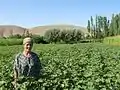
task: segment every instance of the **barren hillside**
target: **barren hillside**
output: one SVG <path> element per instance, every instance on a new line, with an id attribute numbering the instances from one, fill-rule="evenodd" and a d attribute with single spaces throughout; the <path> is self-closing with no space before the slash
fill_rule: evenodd
<path id="1" fill-rule="evenodd" d="M 81 30 L 81 32 L 86 33 L 88 33 L 86 28 L 78 26 L 70 25 L 53 25 L 39 26 L 33 27 L 29 29 L 18 26 L 12 25 L 0 25 L 0 37 L 7 37 L 11 35 L 20 34 L 20 35 L 25 34 L 27 30 L 29 30 L 29 34 L 30 33 L 38 35 L 42 35 L 40 36 L 44 35 L 47 30 L 53 29 L 68 30 L 74 29 Z"/>
<path id="2" fill-rule="evenodd" d="M 21 35 L 25 33 L 26 29 L 19 26 L 11 25 L 0 25 L 0 37 L 6 37 L 11 35 L 20 34 Z"/>
<path id="3" fill-rule="evenodd" d="M 81 30 L 81 32 L 86 33 L 87 33 L 87 29 L 83 27 L 71 25 L 49 25 L 45 26 L 42 26 L 34 27 L 30 29 L 29 30 L 30 33 L 40 35 L 44 35 L 47 30 L 54 29 L 67 30 L 71 29 L 69 30 L 74 29 Z"/>

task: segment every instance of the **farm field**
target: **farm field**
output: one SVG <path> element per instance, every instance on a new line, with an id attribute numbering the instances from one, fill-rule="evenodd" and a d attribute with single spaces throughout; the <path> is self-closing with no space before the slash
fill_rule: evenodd
<path id="1" fill-rule="evenodd" d="M 65 90 L 119 90 L 120 88 L 120 47 L 116 46 L 110 46 L 98 43 L 96 44 L 92 44 L 86 43 L 88 44 L 82 44 L 39 44 L 34 45 L 33 50 L 35 52 L 38 54 L 40 59 L 43 66 L 43 73 L 41 77 L 37 80 L 31 79 L 21 78 L 17 85 L 17 87 L 21 90 L 46 90 L 51 90 L 55 89 L 60 90 L 64 89 Z M 20 45 L 15 45 L 13 46 L 1 46 L 0 49 L 0 77 L 0 90 L 12 90 L 13 86 L 12 84 L 13 78 L 12 76 L 13 72 L 12 70 L 13 66 L 13 61 L 14 57 L 18 52 L 22 51 L 22 46 Z"/>

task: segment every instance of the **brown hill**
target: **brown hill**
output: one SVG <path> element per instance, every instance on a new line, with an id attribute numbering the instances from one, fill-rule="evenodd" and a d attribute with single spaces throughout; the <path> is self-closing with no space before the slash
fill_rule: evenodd
<path id="1" fill-rule="evenodd" d="M 70 25 L 51 25 L 41 26 L 33 27 L 29 29 L 14 25 L 0 25 L 0 37 L 7 37 L 11 35 L 20 34 L 21 35 L 26 34 L 27 29 L 29 32 L 30 33 L 43 36 L 47 30 L 53 29 L 68 30 L 74 29 L 81 30 L 81 32 L 86 33 L 88 33 L 86 28 L 78 26 Z"/>
<path id="2" fill-rule="evenodd" d="M 19 35 L 21 35 L 25 33 L 26 31 L 26 29 L 25 28 L 13 25 L 0 25 L 0 37 L 7 37 L 11 35 L 21 34 Z"/>
<path id="3" fill-rule="evenodd" d="M 30 29 L 29 30 L 30 33 L 38 35 L 44 35 L 47 30 L 54 29 L 67 30 L 76 29 L 77 30 L 81 30 L 81 32 L 86 33 L 84 34 L 88 33 L 86 28 L 78 26 L 70 25 L 45 25 L 47 26 L 42 26 L 34 27 Z"/>

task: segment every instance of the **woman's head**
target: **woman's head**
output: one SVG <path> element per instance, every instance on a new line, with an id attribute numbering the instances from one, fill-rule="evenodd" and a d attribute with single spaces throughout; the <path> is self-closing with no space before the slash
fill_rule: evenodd
<path id="1" fill-rule="evenodd" d="M 24 38 L 23 43 L 24 47 L 24 51 L 29 52 L 31 51 L 33 45 L 33 41 L 32 38 L 28 37 L 26 38 Z"/>

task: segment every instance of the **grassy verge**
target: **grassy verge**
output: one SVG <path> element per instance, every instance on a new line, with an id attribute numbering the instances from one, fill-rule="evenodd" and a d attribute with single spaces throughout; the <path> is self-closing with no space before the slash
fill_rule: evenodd
<path id="1" fill-rule="evenodd" d="M 22 43 L 22 39 L 0 39 L 0 46 L 6 46 L 17 45 L 21 45 Z"/>
<path id="2" fill-rule="evenodd" d="M 103 43 L 111 45 L 120 45 L 120 36 L 114 36 L 112 37 L 108 37 L 104 38 Z"/>

